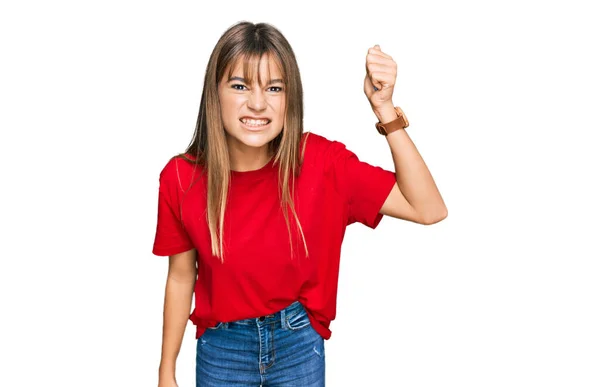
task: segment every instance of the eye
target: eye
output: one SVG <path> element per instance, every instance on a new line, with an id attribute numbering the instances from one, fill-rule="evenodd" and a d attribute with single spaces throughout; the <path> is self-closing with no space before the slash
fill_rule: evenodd
<path id="1" fill-rule="evenodd" d="M 281 92 L 283 89 L 282 87 L 278 87 L 272 86 L 274 87 L 270 87 L 269 90 L 277 92 Z M 277 90 L 272 90 L 272 89 L 276 89 Z"/>
<path id="2" fill-rule="evenodd" d="M 234 85 L 230 86 L 236 90 L 242 90 L 246 87 L 244 85 L 240 84 L 232 84 Z"/>

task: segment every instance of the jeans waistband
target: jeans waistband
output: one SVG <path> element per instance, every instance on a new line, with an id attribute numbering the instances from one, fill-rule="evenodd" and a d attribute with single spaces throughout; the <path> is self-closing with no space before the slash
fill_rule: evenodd
<path id="1" fill-rule="evenodd" d="M 258 325 L 271 324 L 276 322 L 280 322 L 283 326 L 287 315 L 287 317 L 296 315 L 298 313 L 305 312 L 303 305 L 298 301 L 296 301 L 291 304 L 285 308 L 281 310 L 268 315 L 261 316 L 253 318 L 243 319 L 230 322 L 226 323 L 227 325 L 231 324 L 252 325 Z"/>

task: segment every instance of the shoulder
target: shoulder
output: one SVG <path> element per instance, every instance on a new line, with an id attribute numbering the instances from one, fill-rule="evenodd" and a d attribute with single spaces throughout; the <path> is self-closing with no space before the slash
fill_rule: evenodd
<path id="1" fill-rule="evenodd" d="M 304 132 L 302 136 L 302 141 L 306 141 L 306 147 L 312 149 L 310 150 L 315 150 L 324 149 L 328 147 L 335 142 L 329 139 L 322 135 L 311 132 Z"/>
<path id="2" fill-rule="evenodd" d="M 303 135 L 303 142 L 306 141 L 306 154 L 307 158 L 315 160 L 320 160 L 325 163 L 333 161 L 342 157 L 350 157 L 354 155 L 352 152 L 347 149 L 345 144 L 339 141 L 328 139 L 327 137 L 311 132 L 305 132 Z"/>
<path id="3" fill-rule="evenodd" d="M 202 175 L 203 171 L 202 165 L 195 162 L 195 158 L 188 154 L 182 154 L 171 157 L 163 168 L 160 173 L 160 182 L 161 186 L 167 186 L 172 189 L 176 187 L 178 191 L 185 192 Z"/>

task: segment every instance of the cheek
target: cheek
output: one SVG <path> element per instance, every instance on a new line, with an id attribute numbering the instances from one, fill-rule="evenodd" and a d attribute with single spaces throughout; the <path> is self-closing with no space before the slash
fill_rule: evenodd
<path id="1" fill-rule="evenodd" d="M 274 111 L 281 121 L 282 120 L 284 119 L 285 105 L 285 98 L 277 98 L 277 99 L 273 101 L 271 105 Z"/>
<path id="2" fill-rule="evenodd" d="M 242 105 L 243 105 L 243 101 L 237 96 L 233 96 L 225 96 L 221 100 L 221 107 L 222 111 L 225 116 L 224 119 L 237 118 L 237 113 Z"/>

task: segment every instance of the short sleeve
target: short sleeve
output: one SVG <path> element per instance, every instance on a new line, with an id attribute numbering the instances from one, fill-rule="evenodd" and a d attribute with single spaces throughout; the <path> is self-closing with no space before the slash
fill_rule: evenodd
<path id="1" fill-rule="evenodd" d="M 169 161 L 160 174 L 159 183 L 157 223 L 155 238 L 152 253 L 158 256 L 168 256 L 190 250 L 194 247 L 184 228 L 181 216 L 181 199 L 183 195 L 183 191 L 181 188 L 177 165 L 178 159 L 174 158 Z"/>
<path id="2" fill-rule="evenodd" d="M 359 160 L 355 154 L 346 148 L 344 144 L 337 141 L 332 141 L 330 147 L 331 166 L 334 170 L 336 184 L 343 197 L 347 200 L 348 216 L 348 225 L 355 222 L 359 222 L 371 228 L 375 229 L 383 217 L 379 212 L 392 189 L 396 183 L 395 173 Z"/>

